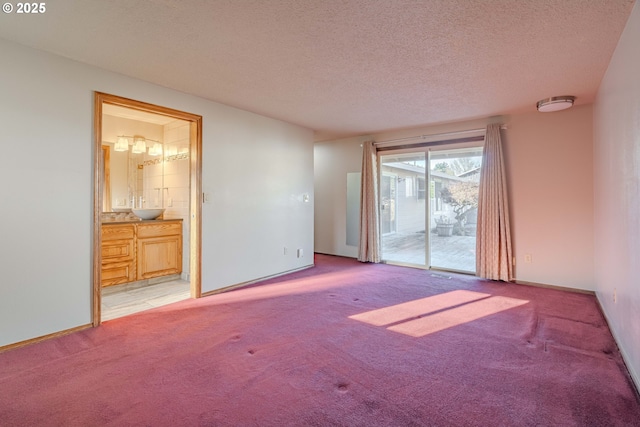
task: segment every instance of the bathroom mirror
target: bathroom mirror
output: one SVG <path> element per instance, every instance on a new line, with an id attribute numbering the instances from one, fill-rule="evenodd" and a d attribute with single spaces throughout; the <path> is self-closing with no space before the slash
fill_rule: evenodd
<path id="1" fill-rule="evenodd" d="M 109 166 L 108 178 L 102 175 L 104 184 L 103 193 L 103 212 L 115 212 L 135 208 L 152 208 L 165 207 L 164 202 L 167 192 L 164 180 L 164 158 L 175 149 L 177 143 L 183 143 L 188 147 L 188 133 L 185 141 L 177 141 L 176 125 L 184 122 L 158 115 L 112 106 L 105 105 L 103 113 L 102 146 L 108 146 Z M 126 138 L 129 147 L 120 150 L 115 150 L 121 138 Z M 135 148 L 136 140 L 145 141 L 146 148 Z M 171 143 L 167 145 L 165 141 L 168 137 Z M 136 149 L 142 149 L 142 152 L 136 153 Z"/>
<path id="2" fill-rule="evenodd" d="M 113 149 L 113 144 L 106 143 L 102 147 L 102 167 L 101 174 L 102 180 L 103 208 L 103 212 L 110 212 L 130 208 L 136 206 L 141 195 L 142 181 L 143 177 L 141 171 L 143 160 L 143 155 L 132 153 L 129 151 L 118 152 Z"/>

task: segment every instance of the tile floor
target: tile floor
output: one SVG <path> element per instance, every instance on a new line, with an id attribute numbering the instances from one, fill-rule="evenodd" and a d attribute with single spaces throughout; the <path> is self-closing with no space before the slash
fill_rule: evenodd
<path id="1" fill-rule="evenodd" d="M 107 287 L 102 290 L 102 298 L 101 315 L 102 321 L 106 321 L 153 308 L 169 304 L 190 298 L 190 285 L 188 281 L 178 278 L 171 280 L 158 283 L 135 283 L 119 285 Z"/>

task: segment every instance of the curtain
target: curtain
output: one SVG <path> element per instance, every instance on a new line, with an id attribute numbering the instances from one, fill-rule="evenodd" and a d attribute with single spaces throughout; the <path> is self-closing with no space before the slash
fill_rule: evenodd
<path id="1" fill-rule="evenodd" d="M 487 127 L 480 179 L 478 209 L 476 249 L 476 275 L 486 279 L 508 281 L 512 279 L 512 255 L 506 181 L 499 124 L 492 124 Z"/>
<path id="2" fill-rule="evenodd" d="M 372 140 L 363 144 L 363 154 L 361 178 L 360 224 L 360 238 L 359 245 L 358 260 L 362 262 L 372 262 L 376 263 L 380 262 L 380 247 L 379 226 L 378 203 L 378 184 L 377 161 L 377 151 Z"/>

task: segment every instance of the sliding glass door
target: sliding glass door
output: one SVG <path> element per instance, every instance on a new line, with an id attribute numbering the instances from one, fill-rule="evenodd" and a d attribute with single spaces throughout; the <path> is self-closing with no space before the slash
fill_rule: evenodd
<path id="1" fill-rule="evenodd" d="M 475 238 L 479 179 L 482 154 L 482 146 L 469 146 L 462 148 L 426 149 L 410 152 L 386 152 L 380 155 L 381 183 L 380 211 L 382 238 L 382 259 L 386 262 L 462 272 L 475 272 Z"/>

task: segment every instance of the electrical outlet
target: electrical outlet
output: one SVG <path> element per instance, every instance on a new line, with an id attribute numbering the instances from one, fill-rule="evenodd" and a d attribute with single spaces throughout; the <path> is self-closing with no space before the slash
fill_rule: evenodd
<path id="1" fill-rule="evenodd" d="M 288 253 L 288 248 L 286 247 L 284 247 L 283 251 L 283 255 L 287 255 Z"/>
<path id="2" fill-rule="evenodd" d="M 525 254 L 524 259 L 525 263 L 532 263 L 532 255 L 530 254 Z"/>
<path id="3" fill-rule="evenodd" d="M 297 252 L 297 256 L 298 258 L 302 258 L 303 256 L 303 249 L 298 249 Z"/>

